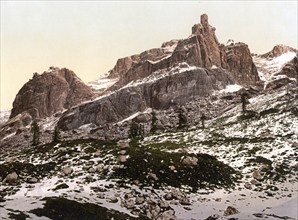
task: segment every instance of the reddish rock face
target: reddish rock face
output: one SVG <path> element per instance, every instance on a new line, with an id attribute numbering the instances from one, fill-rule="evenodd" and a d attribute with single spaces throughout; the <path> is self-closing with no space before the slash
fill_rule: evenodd
<path id="1" fill-rule="evenodd" d="M 70 70 L 63 68 L 64 69 L 54 68 L 50 68 L 50 70 L 40 75 L 34 74 L 33 78 L 28 82 L 24 85 L 18 93 L 13 103 L 13 108 L 11 113 L 10 118 L 12 118 L 21 113 L 26 111 L 30 114 L 33 119 L 38 118 L 44 118 L 50 116 L 59 111 L 62 111 L 63 109 L 67 109 L 86 100 L 90 99 L 93 95 L 92 90 L 86 85 Z"/>
<path id="2" fill-rule="evenodd" d="M 257 69 L 254 63 L 253 62 L 250 51 L 247 45 L 243 43 L 235 43 L 237 44 L 230 45 L 226 47 L 226 53 L 227 69 L 232 73 L 235 78 L 240 84 L 247 85 L 256 85 L 260 80 L 258 74 Z"/>
<path id="3" fill-rule="evenodd" d="M 155 48 L 144 52 L 138 55 L 122 58 L 118 60 L 114 68 L 110 72 L 110 77 L 119 77 L 119 82 L 114 85 L 111 89 L 112 90 L 118 89 L 132 81 L 149 76 L 155 71 L 176 66 L 182 63 L 186 63 L 191 66 L 207 68 L 216 67 L 221 67 L 228 70 L 232 73 L 239 84 L 248 85 L 256 85 L 259 81 L 257 70 L 253 62 L 248 46 L 242 43 L 232 44 L 228 46 L 220 44 L 215 34 L 216 29 L 209 24 L 207 15 L 203 14 L 201 17 L 201 23 L 195 24 L 192 28 L 192 35 L 185 39 L 179 40 L 174 40 L 164 43 L 161 48 Z"/>

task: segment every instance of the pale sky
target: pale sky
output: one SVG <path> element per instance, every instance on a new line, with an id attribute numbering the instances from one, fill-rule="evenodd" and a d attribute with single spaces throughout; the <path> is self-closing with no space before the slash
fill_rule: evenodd
<path id="1" fill-rule="evenodd" d="M 248 44 L 252 53 L 264 53 L 269 51 L 277 44 L 283 44 L 297 48 L 297 1 L 174 1 L 170 2 L 154 1 L 59 1 L 1 1 L 1 90 L 0 109 L 12 109 L 12 103 L 18 91 L 28 80 L 32 78 L 33 72 L 41 73 L 51 66 L 64 67 L 71 69 L 85 82 L 94 80 L 104 73 L 113 68 L 118 58 L 136 54 L 148 49 L 160 47 L 163 42 L 173 39 L 187 38 L 191 33 L 191 27 L 196 23 L 200 23 L 200 14 L 207 13 L 209 17 L 209 23 L 216 28 L 216 35 L 221 43 L 226 43 L 228 39 L 232 39 L 236 42 L 240 41 Z"/>

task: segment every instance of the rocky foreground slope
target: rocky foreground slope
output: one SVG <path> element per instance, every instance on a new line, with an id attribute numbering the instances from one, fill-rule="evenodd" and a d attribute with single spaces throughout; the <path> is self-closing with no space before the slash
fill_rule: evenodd
<path id="1" fill-rule="evenodd" d="M 160 48 L 151 49 L 140 54 L 119 59 L 112 71 L 86 86 L 71 70 L 52 67 L 41 75 L 36 74 L 18 93 L 9 118 L 9 111 L 1 113 L 0 128 L 0 215 L 2 219 L 195 219 L 297 219 L 298 123 L 298 92 L 297 85 L 298 73 L 297 50 L 283 45 L 278 45 L 265 55 L 251 55 L 247 44 L 229 41 L 227 45 L 220 44 L 215 34 L 215 28 L 209 24 L 207 15 L 201 15 L 201 23 L 193 26 L 191 35 L 187 39 L 166 41 Z M 35 121 L 40 131 L 40 145 L 31 146 L 33 135 L 31 127 Z"/>
<path id="2" fill-rule="evenodd" d="M 2 180 L 0 187 L 1 200 L 0 205 L 2 218 L 61 219 L 232 219 L 297 219 L 298 125 L 298 89 L 289 85 L 288 90 L 281 89 L 249 99 L 248 114 L 241 114 L 241 104 L 237 104 L 220 116 L 206 122 L 204 129 L 199 125 L 172 132 L 159 131 L 140 140 L 124 140 L 116 142 L 89 140 L 64 141 L 58 144 L 47 144 L 14 152 L 2 153 L 0 157 L 0 176 Z"/>

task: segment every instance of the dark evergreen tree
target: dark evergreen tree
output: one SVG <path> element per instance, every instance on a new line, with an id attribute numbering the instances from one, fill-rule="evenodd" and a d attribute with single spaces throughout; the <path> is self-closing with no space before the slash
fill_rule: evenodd
<path id="1" fill-rule="evenodd" d="M 129 136 L 130 138 L 135 140 L 142 139 L 144 136 L 144 127 L 133 120 L 131 124 L 129 132 Z"/>
<path id="2" fill-rule="evenodd" d="M 40 140 L 39 141 L 40 136 L 40 132 L 39 127 L 36 121 L 34 121 L 31 126 L 31 132 L 33 133 L 32 144 L 33 146 L 37 146 L 38 145 Z"/>
<path id="3" fill-rule="evenodd" d="M 61 141 L 60 137 L 60 133 L 58 127 L 56 126 L 54 130 L 52 141 L 52 143 L 59 143 Z"/>
<path id="4" fill-rule="evenodd" d="M 244 113 L 246 112 L 247 98 L 247 94 L 246 93 L 242 93 L 241 96 L 242 110 L 243 114 Z"/>
<path id="5" fill-rule="evenodd" d="M 187 123 L 187 117 L 184 110 L 182 110 L 184 109 L 180 107 L 178 110 L 178 118 L 179 120 L 178 125 L 178 129 L 182 129 L 186 127 Z"/>
<path id="6" fill-rule="evenodd" d="M 151 113 L 152 120 L 151 118 L 151 128 L 150 132 L 154 133 L 155 132 L 157 131 L 157 120 L 158 120 L 156 116 L 156 114 L 153 110 Z"/>
<path id="7" fill-rule="evenodd" d="M 200 117 L 201 121 L 203 130 L 204 128 L 205 130 L 205 121 L 207 118 L 205 114 L 203 113 L 202 112 L 201 119 Z"/>

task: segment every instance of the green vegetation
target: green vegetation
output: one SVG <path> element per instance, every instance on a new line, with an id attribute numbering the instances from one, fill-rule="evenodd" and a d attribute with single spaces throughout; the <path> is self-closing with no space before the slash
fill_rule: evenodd
<path id="1" fill-rule="evenodd" d="M 151 185 L 157 188 L 168 185 L 176 187 L 181 187 L 182 185 L 186 185 L 190 187 L 195 191 L 200 188 L 208 186 L 213 188 L 218 186 L 225 187 L 231 187 L 236 179 L 233 174 L 237 173 L 234 169 L 219 161 L 214 157 L 207 154 L 189 155 L 198 159 L 198 164 L 195 166 L 190 166 L 184 165 L 181 161 L 182 157 L 189 154 L 183 153 L 170 153 L 162 151 L 159 149 L 152 149 L 148 147 L 140 146 L 135 143 L 127 150 L 129 157 L 122 168 L 117 168 L 112 175 L 112 178 L 120 178 L 124 180 L 130 180 L 132 181 L 137 180 L 144 186 L 149 186 Z M 154 173 L 158 179 L 151 178 L 147 173 Z M 171 166 L 175 166 L 175 170 L 171 169 Z"/>
<path id="2" fill-rule="evenodd" d="M 54 170 L 55 170 L 56 164 L 55 162 L 51 162 L 43 164 L 34 165 L 30 163 L 21 162 L 15 161 L 15 162 L 0 164 L 0 176 L 3 180 L 9 173 L 13 172 L 17 172 L 15 173 L 19 174 L 24 172 L 31 175 L 38 175 L 43 177 L 47 176 L 49 171 Z"/>
<path id="3" fill-rule="evenodd" d="M 29 218 L 30 216 L 20 211 L 10 210 L 12 212 L 8 213 L 10 219 L 19 220 L 25 220 Z"/>
<path id="4" fill-rule="evenodd" d="M 40 217 L 45 216 L 51 219 L 60 220 L 107 220 L 115 219 L 120 220 L 128 220 L 139 219 L 123 213 L 121 213 L 118 211 L 108 209 L 95 204 L 89 203 L 80 203 L 75 201 L 60 197 L 49 197 L 42 199 L 46 202 L 43 208 L 38 208 L 31 211 L 30 212 Z"/>
<path id="5" fill-rule="evenodd" d="M 129 133 L 129 137 L 132 139 L 139 140 L 139 139 L 143 139 L 144 137 L 144 127 L 140 124 L 136 122 L 133 120 L 130 127 Z"/>

